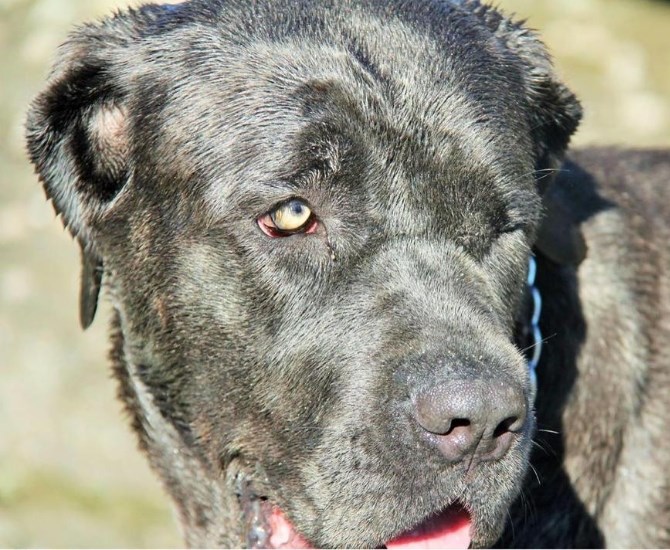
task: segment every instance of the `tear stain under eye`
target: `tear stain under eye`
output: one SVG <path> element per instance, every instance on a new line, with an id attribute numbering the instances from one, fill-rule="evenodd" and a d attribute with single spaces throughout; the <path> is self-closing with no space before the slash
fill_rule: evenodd
<path id="1" fill-rule="evenodd" d="M 335 262 L 336 260 L 335 250 L 335 246 L 328 240 L 326 241 L 327 245 L 327 246 L 330 252 L 330 256 L 332 261 Z"/>
<path id="2" fill-rule="evenodd" d="M 330 255 L 331 261 L 335 262 L 336 261 L 335 246 L 330 240 L 327 230 L 326 231 L 324 226 L 326 240 L 325 238 L 326 244 L 326 245 L 330 253 Z"/>

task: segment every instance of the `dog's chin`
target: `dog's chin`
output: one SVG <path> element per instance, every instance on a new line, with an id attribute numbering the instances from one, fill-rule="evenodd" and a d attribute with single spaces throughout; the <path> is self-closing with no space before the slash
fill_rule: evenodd
<path id="1" fill-rule="evenodd" d="M 467 510 L 459 504 L 452 504 L 439 513 L 432 515 L 408 531 L 401 532 L 378 547 L 398 550 L 431 549 L 468 549 L 472 541 L 472 520 Z M 299 533 L 279 507 L 262 497 L 248 495 L 241 503 L 247 531 L 247 543 L 250 548 L 314 548 L 314 545 Z"/>

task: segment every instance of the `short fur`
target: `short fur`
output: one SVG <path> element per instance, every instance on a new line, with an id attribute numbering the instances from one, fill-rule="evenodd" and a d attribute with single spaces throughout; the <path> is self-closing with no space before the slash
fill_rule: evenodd
<path id="1" fill-rule="evenodd" d="M 112 333 L 114 371 L 144 451 L 176 503 L 186 542 L 193 546 L 241 546 L 253 543 L 241 496 L 248 489 L 280 506 L 300 532 L 319 547 L 376 547 L 457 499 L 473 513 L 475 546 L 670 546 L 670 452 L 667 434 L 670 382 L 670 197 L 670 154 L 609 149 L 581 151 L 560 165 L 581 113 L 576 97 L 556 79 L 543 46 L 531 31 L 473 0 L 312 0 L 194 0 L 180 5 L 142 7 L 76 30 L 61 50 L 46 88 L 33 103 L 27 122 L 28 149 L 48 195 L 82 249 L 81 321 L 87 327 L 94 317 L 100 285 L 105 285 L 115 310 Z M 521 330 L 528 322 L 525 275 L 533 247 L 539 263 L 538 285 L 544 300 L 541 328 L 547 339 L 538 369 L 537 428 L 531 414 L 504 458 L 470 465 L 449 464 L 420 437 L 410 409 L 418 391 L 453 378 L 507 381 L 522 390 L 532 408 Z M 307 200 L 320 221 L 317 233 L 270 240 L 255 221 L 281 201 L 297 196 Z"/>

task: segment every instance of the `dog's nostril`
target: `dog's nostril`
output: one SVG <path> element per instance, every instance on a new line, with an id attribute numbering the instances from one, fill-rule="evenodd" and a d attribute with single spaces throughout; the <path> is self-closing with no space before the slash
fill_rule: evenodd
<path id="1" fill-rule="evenodd" d="M 450 435 L 455 429 L 460 428 L 464 428 L 468 427 L 472 424 L 469 419 L 461 418 L 454 418 L 451 422 L 447 431 L 444 435 Z"/>
<path id="2" fill-rule="evenodd" d="M 519 428 L 519 420 L 517 416 L 513 416 L 506 418 L 497 425 L 493 432 L 492 437 L 497 438 L 506 433 L 511 432 L 517 431 Z"/>

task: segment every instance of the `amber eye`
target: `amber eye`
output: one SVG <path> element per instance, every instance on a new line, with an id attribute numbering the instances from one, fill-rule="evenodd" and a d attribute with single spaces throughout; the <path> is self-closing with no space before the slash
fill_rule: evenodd
<path id="1" fill-rule="evenodd" d="M 293 199 L 278 206 L 270 212 L 258 220 L 259 225 L 264 232 L 271 236 L 287 236 L 295 233 L 304 232 L 312 232 L 316 227 L 316 223 L 312 212 L 308 205 L 303 201 L 299 199 Z"/>
<path id="2" fill-rule="evenodd" d="M 311 217 L 311 210 L 306 204 L 299 200 L 294 199 L 271 212 L 270 216 L 275 227 L 282 231 L 296 231 L 302 228 Z"/>

